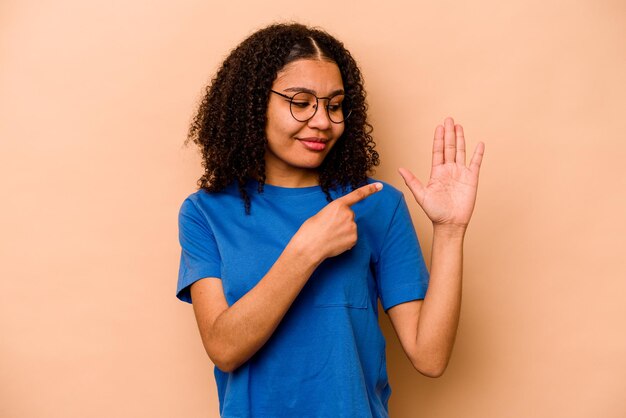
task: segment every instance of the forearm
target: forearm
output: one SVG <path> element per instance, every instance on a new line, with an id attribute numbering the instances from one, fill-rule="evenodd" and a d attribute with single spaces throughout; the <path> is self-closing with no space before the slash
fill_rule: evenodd
<path id="1" fill-rule="evenodd" d="M 212 352 L 214 359 L 219 361 L 218 367 L 225 371 L 234 370 L 246 361 L 260 349 L 271 336 L 295 299 L 312 274 L 319 262 L 304 251 L 297 241 L 292 240 L 265 276 L 247 293 L 217 317 L 210 330 L 209 346 L 206 350 Z"/>
<path id="2" fill-rule="evenodd" d="M 431 272 L 429 286 L 419 314 L 419 319 L 416 340 L 416 358 L 423 364 L 422 368 L 427 371 L 432 371 L 432 375 L 440 375 L 446 367 L 451 354 L 458 326 L 462 295 L 463 245 L 465 229 L 456 227 L 434 226 L 431 260 Z"/>

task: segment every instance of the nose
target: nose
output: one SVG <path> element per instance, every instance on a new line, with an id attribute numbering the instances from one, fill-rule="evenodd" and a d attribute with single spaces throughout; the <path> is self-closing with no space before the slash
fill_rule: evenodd
<path id="1" fill-rule="evenodd" d="M 321 130 L 326 130 L 330 128 L 332 122 L 330 120 L 327 110 L 326 106 L 322 104 L 320 99 L 317 105 L 316 111 L 314 115 L 308 122 L 309 127 L 314 128 Z"/>

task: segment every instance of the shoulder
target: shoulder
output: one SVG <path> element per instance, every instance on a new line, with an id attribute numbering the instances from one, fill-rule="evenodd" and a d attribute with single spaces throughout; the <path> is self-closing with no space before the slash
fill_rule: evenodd
<path id="1" fill-rule="evenodd" d="M 384 181 L 368 177 L 366 182 L 370 184 L 378 182 L 383 184 L 382 190 L 372 195 L 363 201 L 365 207 L 370 206 L 375 209 L 378 214 L 382 215 L 389 212 L 393 213 L 399 204 L 404 200 L 404 196 L 402 192 L 391 184 Z"/>
<path id="2" fill-rule="evenodd" d="M 403 193 L 392 185 L 384 181 L 373 178 L 367 177 L 367 183 L 370 184 L 378 182 L 383 184 L 383 189 L 374 195 L 379 195 L 382 197 L 396 201 L 396 203 L 403 198 Z"/>
<path id="3" fill-rule="evenodd" d="M 181 204 L 178 213 L 179 225 L 201 225 L 205 228 L 212 228 L 215 221 L 219 220 L 233 212 L 234 205 L 241 206 L 242 204 L 238 194 L 234 193 L 229 189 L 218 192 L 209 192 L 203 189 L 199 189 L 186 197 Z"/>
<path id="4" fill-rule="evenodd" d="M 188 195 L 183 201 L 180 207 L 179 212 L 179 217 L 188 216 L 193 216 L 198 214 L 201 201 L 205 199 L 204 194 L 208 194 L 205 190 L 201 189 L 197 191 Z"/>
<path id="5" fill-rule="evenodd" d="M 200 189 L 188 195 L 181 204 L 181 212 L 188 210 L 192 211 L 194 210 L 199 211 L 210 210 L 211 207 L 218 205 L 222 205 L 226 202 L 239 199 L 239 194 L 235 187 L 232 185 L 219 192 L 209 192 L 204 189 Z"/>
<path id="6" fill-rule="evenodd" d="M 378 256 L 388 241 L 390 236 L 390 231 L 399 228 L 401 232 L 400 236 L 415 234 L 414 229 L 403 193 L 398 189 L 389 183 L 372 178 L 368 178 L 368 183 L 379 182 L 383 184 L 382 190 L 368 197 L 362 201 L 352 206 L 355 213 L 357 222 L 359 229 L 359 237 L 363 236 L 369 243 L 375 255 L 374 260 L 378 260 Z"/>

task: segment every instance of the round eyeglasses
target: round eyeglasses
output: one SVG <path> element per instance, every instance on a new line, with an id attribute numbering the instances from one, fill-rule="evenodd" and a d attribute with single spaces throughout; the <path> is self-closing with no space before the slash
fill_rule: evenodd
<path id="1" fill-rule="evenodd" d="M 290 111 L 294 119 L 300 122 L 306 122 L 314 117 L 318 109 L 319 101 L 323 99 L 327 100 L 327 104 L 325 108 L 330 121 L 336 124 L 344 122 L 349 116 L 351 111 L 345 108 L 345 102 L 344 104 L 345 95 L 341 93 L 328 97 L 318 97 L 312 93 L 303 91 L 298 92 L 292 96 L 288 96 L 279 92 L 274 90 L 269 91 L 287 99 L 290 103 Z"/>

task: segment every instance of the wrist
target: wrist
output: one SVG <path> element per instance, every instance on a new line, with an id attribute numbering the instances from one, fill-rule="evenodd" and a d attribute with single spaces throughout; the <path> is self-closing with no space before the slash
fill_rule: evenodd
<path id="1" fill-rule="evenodd" d="M 455 224 L 443 224 L 433 223 L 433 234 L 440 237 L 456 239 L 463 239 L 467 229 L 467 225 Z"/>
<path id="2" fill-rule="evenodd" d="M 301 264 L 315 268 L 323 261 L 325 257 L 323 257 L 313 244 L 311 245 L 303 240 L 303 235 L 296 233 L 292 238 L 288 245 L 288 247 L 293 256 L 297 258 Z"/>

